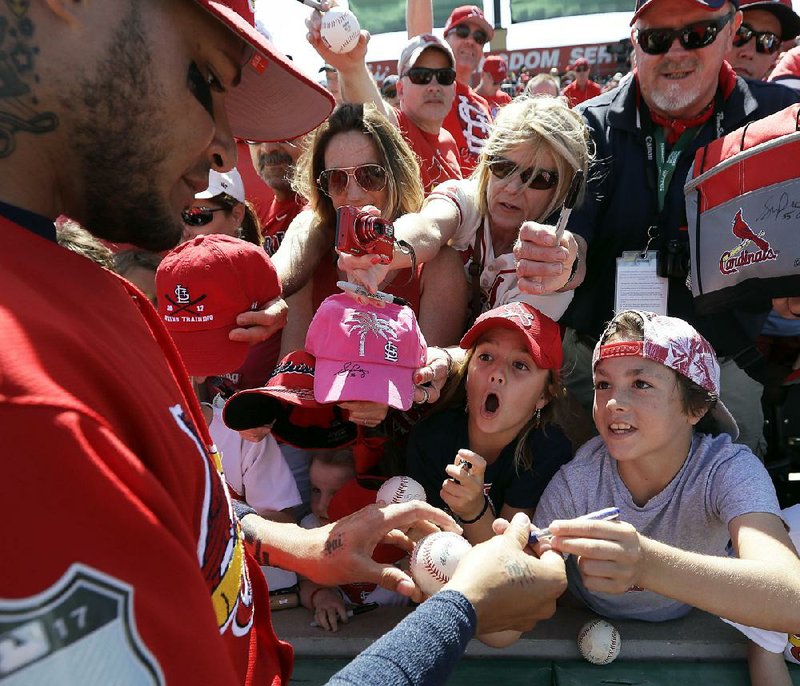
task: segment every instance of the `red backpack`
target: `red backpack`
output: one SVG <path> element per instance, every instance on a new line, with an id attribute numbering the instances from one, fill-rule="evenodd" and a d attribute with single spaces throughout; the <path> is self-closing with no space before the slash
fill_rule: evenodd
<path id="1" fill-rule="evenodd" d="M 684 189 L 685 193 L 691 256 L 691 286 L 698 314 L 707 314 L 735 307 L 741 309 L 768 309 L 772 298 L 800 295 L 800 104 L 795 104 L 779 112 L 751 123 L 712 142 L 697 151 L 691 175 Z"/>

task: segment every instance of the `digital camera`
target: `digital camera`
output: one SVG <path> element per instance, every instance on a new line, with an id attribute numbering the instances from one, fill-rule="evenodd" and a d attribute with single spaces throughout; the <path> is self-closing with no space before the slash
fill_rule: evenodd
<path id="1" fill-rule="evenodd" d="M 394 246 L 394 229 L 392 224 L 384 220 L 379 216 L 368 211 L 351 206 L 344 206 L 337 209 L 336 247 L 339 252 L 355 255 L 371 254 L 379 256 L 381 264 L 388 264 L 392 261 Z"/>
<path id="2" fill-rule="evenodd" d="M 657 272 L 660 277 L 677 278 L 683 280 L 687 277 L 690 267 L 690 255 L 688 243 L 673 239 L 667 242 L 659 252 L 657 266 Z"/>

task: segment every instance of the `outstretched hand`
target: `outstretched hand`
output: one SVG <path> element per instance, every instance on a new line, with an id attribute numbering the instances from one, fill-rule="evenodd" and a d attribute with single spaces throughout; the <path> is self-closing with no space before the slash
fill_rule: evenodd
<path id="1" fill-rule="evenodd" d="M 578 251 L 577 241 L 571 232 L 565 230 L 560 240 L 556 238 L 555 227 L 528 221 L 521 225 L 518 239 L 513 250 L 517 264 L 516 268 L 519 288 L 523 292 L 538 295 L 553 293 L 565 287 L 570 276 Z"/>
<path id="2" fill-rule="evenodd" d="M 238 342 L 243 342 L 253 345 L 265 341 L 284 327 L 288 316 L 288 306 L 282 298 L 276 298 L 260 310 L 250 311 L 239 314 L 236 319 L 237 328 L 232 329 L 229 334 L 229 339 Z"/>
<path id="3" fill-rule="evenodd" d="M 317 583 L 330 586 L 356 582 L 367 582 L 374 583 L 420 602 L 424 596 L 407 573 L 390 564 L 379 563 L 372 559 L 373 550 L 380 543 L 389 543 L 411 552 L 415 542 L 405 533 L 413 529 L 417 535 L 441 529 L 461 533 L 460 529 L 451 517 L 441 510 L 421 501 L 414 501 L 406 503 L 384 506 L 370 505 L 357 512 L 319 529 L 309 530 L 309 534 L 317 537 L 318 557 L 299 571 Z"/>
<path id="4" fill-rule="evenodd" d="M 510 630 L 521 632 L 530 630 L 538 621 L 552 617 L 556 608 L 556 600 L 566 589 L 567 583 L 564 559 L 553 550 L 543 551 L 541 558 L 536 558 L 527 551 L 531 520 L 523 513 L 517 513 L 503 533 L 474 547 L 460 562 L 454 575 L 444 588 L 460 591 L 470 600 L 478 616 L 478 634 L 486 634 Z"/>

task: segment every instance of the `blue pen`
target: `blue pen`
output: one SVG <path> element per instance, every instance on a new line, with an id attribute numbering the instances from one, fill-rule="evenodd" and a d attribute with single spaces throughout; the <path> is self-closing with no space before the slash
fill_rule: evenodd
<path id="1" fill-rule="evenodd" d="M 609 520 L 616 519 L 620 513 L 619 507 L 611 507 L 587 514 L 575 519 L 590 520 Z M 537 532 L 532 532 L 529 536 L 528 544 L 532 545 L 542 538 L 551 538 L 552 536 L 549 527 Z"/>

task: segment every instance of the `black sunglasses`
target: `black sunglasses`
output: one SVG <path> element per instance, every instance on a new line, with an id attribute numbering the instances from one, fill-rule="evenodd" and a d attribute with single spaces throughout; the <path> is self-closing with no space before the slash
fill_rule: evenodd
<path id="1" fill-rule="evenodd" d="M 383 190 L 387 183 L 387 172 L 383 166 L 376 164 L 367 164 L 354 167 L 325 169 L 319 176 L 317 182 L 318 186 L 322 192 L 329 196 L 341 194 L 345 192 L 352 176 L 363 190 L 367 192 L 375 192 Z"/>
<path id="2" fill-rule="evenodd" d="M 436 69 L 424 67 L 412 67 L 405 72 L 402 76 L 407 76 L 412 83 L 416 85 L 428 85 L 435 76 L 438 83 L 443 86 L 448 86 L 453 84 L 456 78 L 456 71 L 451 68 L 442 68 Z"/>
<path id="3" fill-rule="evenodd" d="M 557 185 L 559 177 L 557 172 L 543 169 L 528 168 L 520 170 L 516 164 L 510 160 L 500 157 L 493 157 L 488 159 L 488 165 L 491 172 L 496 178 L 503 180 L 508 178 L 516 172 L 518 172 L 522 183 L 533 189 L 540 190 L 547 190 L 552 188 Z"/>
<path id="4" fill-rule="evenodd" d="M 230 209 L 225 207 L 217 208 L 194 207 L 182 211 L 181 216 L 184 223 L 190 226 L 204 226 L 210 223 L 213 219 L 213 213 Z"/>
<path id="5" fill-rule="evenodd" d="M 695 23 L 676 29 L 664 28 L 642 29 L 635 29 L 634 38 L 644 52 L 653 55 L 663 54 L 669 51 L 676 37 L 685 50 L 694 50 L 706 47 L 714 42 L 720 30 L 733 18 L 734 14 L 730 13 L 715 20 L 704 21 Z"/>
<path id="6" fill-rule="evenodd" d="M 477 29 L 472 32 L 467 24 L 460 24 L 452 29 L 448 34 L 455 33 L 460 38 L 465 39 L 471 35 L 476 44 L 483 45 L 488 42 L 489 38 L 487 33 L 481 29 Z"/>
<path id="7" fill-rule="evenodd" d="M 744 22 L 739 28 L 734 36 L 733 43 L 734 47 L 741 47 L 748 43 L 751 39 L 756 38 L 755 47 L 757 52 L 764 54 L 776 54 L 781 48 L 782 39 L 774 33 L 768 31 L 758 32 L 749 25 Z"/>

